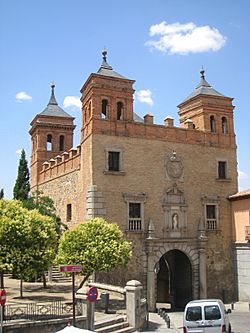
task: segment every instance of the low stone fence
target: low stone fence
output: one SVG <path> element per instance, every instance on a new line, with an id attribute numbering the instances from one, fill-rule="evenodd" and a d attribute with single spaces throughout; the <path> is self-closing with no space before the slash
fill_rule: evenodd
<path id="1" fill-rule="evenodd" d="M 4 333 L 18 333 L 22 332 L 29 333 L 53 333 L 62 329 L 70 322 L 72 322 L 73 318 L 69 317 L 70 318 L 65 318 L 49 320 L 33 321 L 17 321 L 14 323 L 8 323 L 4 325 Z M 84 316 L 80 316 L 76 317 L 76 326 L 80 328 L 85 328 L 86 326 L 86 317 Z"/>

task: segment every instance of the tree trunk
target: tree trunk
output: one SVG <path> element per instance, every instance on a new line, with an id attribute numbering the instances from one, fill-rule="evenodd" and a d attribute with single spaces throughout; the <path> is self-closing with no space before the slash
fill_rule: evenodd
<path id="1" fill-rule="evenodd" d="M 23 279 L 21 275 L 20 282 L 20 298 L 23 298 Z"/>
<path id="2" fill-rule="evenodd" d="M 2 270 L 0 270 L 0 289 L 4 289 L 4 274 Z"/>
<path id="3" fill-rule="evenodd" d="M 46 289 L 47 287 L 47 283 L 45 273 L 43 272 L 42 276 L 43 284 L 43 288 Z"/>
<path id="4" fill-rule="evenodd" d="M 87 275 L 86 275 L 81 282 L 78 288 L 78 289 L 82 288 L 82 287 L 87 280 L 91 274 Z"/>

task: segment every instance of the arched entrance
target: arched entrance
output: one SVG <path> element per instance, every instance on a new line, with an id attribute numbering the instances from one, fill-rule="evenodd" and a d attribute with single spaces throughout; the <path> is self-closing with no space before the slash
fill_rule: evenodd
<path id="1" fill-rule="evenodd" d="M 182 309 L 188 301 L 192 299 L 192 271 L 191 264 L 189 259 L 182 251 L 178 250 L 171 250 L 162 256 L 159 261 L 159 270 L 157 274 L 157 303 L 170 303 L 172 309 Z"/>

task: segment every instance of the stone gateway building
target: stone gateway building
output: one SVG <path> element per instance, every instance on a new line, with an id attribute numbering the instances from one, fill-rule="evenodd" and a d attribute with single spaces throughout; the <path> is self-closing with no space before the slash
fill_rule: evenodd
<path id="1" fill-rule="evenodd" d="M 98 71 L 89 75 L 81 90 L 82 120 L 80 144 L 74 149 L 73 145 L 74 119 L 59 107 L 55 98 L 53 85 L 50 99 L 46 108 L 33 119 L 31 126 L 32 150 L 30 172 L 31 187 L 33 191 L 38 189 L 53 199 L 58 213 L 63 221 L 72 226 L 92 217 L 101 216 L 111 222 L 116 222 L 133 245 L 133 257 L 127 270 L 97 275 L 99 281 L 106 279 L 115 284 L 123 285 L 132 278 L 141 281 L 146 290 L 149 310 L 154 310 L 157 302 L 170 303 L 175 308 L 183 307 L 188 300 L 196 298 L 218 297 L 230 302 L 234 296 L 234 281 L 232 253 L 232 220 L 229 196 L 237 192 L 237 167 L 232 98 L 225 96 L 214 89 L 205 79 L 204 70 L 201 70 L 200 82 L 193 92 L 178 105 L 179 113 L 180 127 L 175 126 L 172 118 L 168 115 L 164 120 L 164 125 L 155 125 L 152 114 L 146 114 L 143 120 L 133 112 L 133 81 L 119 74 L 108 64 L 104 49 L 102 64 Z"/>

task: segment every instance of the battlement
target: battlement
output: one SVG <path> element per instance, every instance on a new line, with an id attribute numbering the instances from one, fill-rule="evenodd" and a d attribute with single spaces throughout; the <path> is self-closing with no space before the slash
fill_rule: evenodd
<path id="1" fill-rule="evenodd" d="M 81 158 L 80 160 L 81 152 L 81 146 L 79 145 L 75 148 L 71 148 L 68 152 L 64 152 L 63 154 L 55 156 L 55 157 L 50 159 L 50 160 L 44 162 L 43 165 L 42 169 L 39 173 L 39 177 L 38 182 L 40 184 L 44 182 L 48 181 L 67 174 L 80 169 L 80 164 Z"/>
<path id="2" fill-rule="evenodd" d="M 91 133 L 94 134 L 110 135 L 119 136 L 134 137 L 152 140 L 152 139 L 173 142 L 194 144 L 236 148 L 234 131 L 229 131 L 229 133 L 224 134 L 218 131 L 217 133 L 212 133 L 207 131 L 194 128 L 192 120 L 187 119 L 184 124 L 180 127 L 175 126 L 173 118 L 168 115 L 164 120 L 164 125 L 154 124 L 152 114 L 148 114 L 144 116 L 144 122 L 137 122 L 133 121 L 127 122 L 119 121 L 113 121 L 92 117 L 91 121 L 88 122 L 82 130 L 82 137 L 84 141 Z"/>

